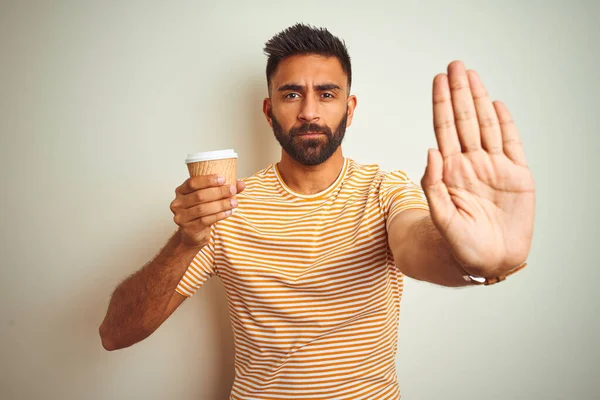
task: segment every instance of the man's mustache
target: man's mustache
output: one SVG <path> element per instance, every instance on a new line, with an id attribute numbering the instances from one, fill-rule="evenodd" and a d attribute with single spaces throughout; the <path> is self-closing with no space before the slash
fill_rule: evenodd
<path id="1" fill-rule="evenodd" d="M 312 123 L 304 124 L 296 128 L 292 128 L 290 131 L 290 136 L 301 134 L 305 134 L 309 132 L 321 133 L 327 135 L 329 138 L 331 135 L 331 130 L 326 126 L 322 126 Z"/>

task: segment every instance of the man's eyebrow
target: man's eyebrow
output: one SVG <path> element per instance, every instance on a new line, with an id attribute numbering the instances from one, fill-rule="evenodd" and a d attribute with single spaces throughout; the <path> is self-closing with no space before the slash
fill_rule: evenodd
<path id="1" fill-rule="evenodd" d="M 341 90 L 341 87 L 339 85 L 331 83 L 327 83 L 329 84 L 322 84 L 314 86 L 314 89 L 318 91 L 335 90 Z M 285 84 L 281 86 L 276 90 L 281 91 L 292 90 L 295 91 L 300 91 L 305 89 L 305 86 L 300 85 L 291 83 L 293 84 Z"/>
<path id="2" fill-rule="evenodd" d="M 330 84 L 315 85 L 315 90 L 319 91 L 336 90 L 341 90 L 341 88 L 339 85 L 330 83 Z"/>
<path id="3" fill-rule="evenodd" d="M 297 84 L 285 84 L 276 89 L 279 91 L 285 91 L 287 90 L 300 91 L 305 87 Z"/>

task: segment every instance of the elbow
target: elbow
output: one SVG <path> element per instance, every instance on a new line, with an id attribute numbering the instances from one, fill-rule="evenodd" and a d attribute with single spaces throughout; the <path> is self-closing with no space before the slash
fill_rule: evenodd
<path id="1" fill-rule="evenodd" d="M 117 345 L 117 344 L 113 337 L 111 337 L 104 324 L 101 324 L 99 328 L 99 333 L 101 340 L 102 345 L 104 349 L 108 351 L 112 351 L 120 349 L 121 347 Z"/>
<path id="2" fill-rule="evenodd" d="M 101 340 L 102 345 L 104 349 L 108 351 L 112 351 L 121 349 L 129 347 L 144 339 L 152 333 L 144 330 L 139 331 L 129 332 L 127 334 L 118 336 L 109 330 L 103 323 L 99 328 L 99 333 Z"/>

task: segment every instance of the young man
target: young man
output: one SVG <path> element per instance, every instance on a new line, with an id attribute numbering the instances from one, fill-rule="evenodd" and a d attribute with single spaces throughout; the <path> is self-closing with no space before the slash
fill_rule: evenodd
<path id="1" fill-rule="evenodd" d="M 201 287 L 211 276 L 218 275 L 226 288 L 236 347 L 235 376 L 231 399 L 396 399 L 400 397 L 395 368 L 398 316 L 404 276 L 450 287 L 494 283 L 524 266 L 531 245 L 534 214 L 534 185 L 516 129 L 504 104 L 490 101 L 476 73 L 459 62 L 450 63 L 447 74 L 436 75 L 433 84 L 434 129 L 439 149 L 429 149 L 427 168 L 419 188 L 401 170 L 385 173 L 376 165 L 363 165 L 343 156 L 341 146 L 346 128 L 351 124 L 357 100 L 351 93 L 351 64 L 345 44 L 325 30 L 299 24 L 282 31 L 266 43 L 268 96 L 263 103 L 264 114 L 282 148 L 282 160 L 237 183 L 236 187 L 223 186 L 215 176 L 191 178 L 178 187 L 171 209 L 179 229 L 157 257 L 116 289 L 100 331 L 104 347 L 111 350 L 130 346 L 154 332 L 184 300 Z"/>

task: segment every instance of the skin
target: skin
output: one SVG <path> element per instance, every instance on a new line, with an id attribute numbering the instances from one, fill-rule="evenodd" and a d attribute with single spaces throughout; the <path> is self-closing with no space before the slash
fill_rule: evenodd
<path id="1" fill-rule="evenodd" d="M 312 124 L 316 126 L 334 133 L 344 118 L 346 119 L 343 129 L 351 125 L 357 101 L 355 95 L 350 95 L 346 76 L 338 59 L 334 57 L 325 57 L 317 55 L 299 55 L 286 58 L 278 66 L 271 80 L 270 97 L 263 100 L 263 111 L 270 126 L 279 125 L 282 131 L 281 138 L 276 137 L 279 141 L 286 140 L 301 153 L 305 154 L 305 158 L 316 158 L 333 138 L 326 134 L 313 137 L 294 136 L 290 131 L 299 130 Z M 301 194 L 314 194 L 328 188 L 340 174 L 344 162 L 344 158 L 340 145 L 328 159 L 318 165 L 307 165 L 297 160 L 282 148 L 282 154 L 278 167 L 283 179 L 291 189 Z M 337 86 L 324 90 L 318 87 L 323 85 Z M 297 86 L 293 89 L 290 85 Z"/>
<path id="2" fill-rule="evenodd" d="M 528 167 L 519 133 L 507 107 L 500 101 L 492 101 L 476 71 L 465 69 L 463 62 L 455 61 L 448 65 L 448 74 L 439 74 L 434 77 L 432 94 L 434 129 L 439 149 L 429 149 L 427 169 L 421 182 L 431 208 L 431 219 L 447 243 L 455 259 L 465 270 L 484 276 L 491 276 L 508 271 L 526 260 L 532 242 L 535 208 L 535 187 L 532 173 Z"/>

